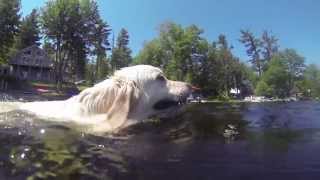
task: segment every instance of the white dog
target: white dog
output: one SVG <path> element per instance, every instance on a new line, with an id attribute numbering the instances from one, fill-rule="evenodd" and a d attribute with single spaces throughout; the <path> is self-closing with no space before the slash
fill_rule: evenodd
<path id="1" fill-rule="evenodd" d="M 160 114 L 168 114 L 185 102 L 187 97 L 191 92 L 193 87 L 187 83 L 168 80 L 160 69 L 149 65 L 136 65 L 138 66 L 127 67 L 115 72 L 114 76 L 83 91 L 78 95 L 64 101 L 56 101 L 34 102 L 18 104 L 18 109 L 24 110 L 33 113 L 38 116 L 47 118 L 57 121 L 70 121 L 82 124 L 92 125 L 94 132 L 110 132 L 139 121 L 147 119 L 149 117 Z"/>

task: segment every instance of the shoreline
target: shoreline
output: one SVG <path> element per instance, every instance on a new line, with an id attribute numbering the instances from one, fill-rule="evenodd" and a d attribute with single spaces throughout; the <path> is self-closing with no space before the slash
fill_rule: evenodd
<path id="1" fill-rule="evenodd" d="M 64 100 L 69 98 L 71 96 L 69 96 L 65 94 L 61 94 L 54 92 L 47 93 L 43 93 L 28 91 L 14 90 L 10 90 L 12 91 L 0 91 L 0 102 L 7 101 L 17 101 L 22 102 L 41 101 L 60 100 Z"/>
<path id="2" fill-rule="evenodd" d="M 294 100 L 288 99 L 273 99 L 275 100 L 270 100 L 256 101 L 240 100 L 226 100 L 228 101 L 222 100 L 201 100 L 201 102 L 196 101 L 192 101 L 188 102 L 191 104 L 195 104 L 200 103 L 198 104 L 205 103 L 265 103 L 272 102 L 270 103 L 277 102 L 292 102 L 307 101 L 305 100 L 310 101 L 319 101 L 315 99 L 298 99 Z"/>

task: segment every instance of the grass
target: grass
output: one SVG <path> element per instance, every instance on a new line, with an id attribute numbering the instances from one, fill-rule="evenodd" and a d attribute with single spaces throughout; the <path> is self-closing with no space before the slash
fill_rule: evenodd
<path id="1" fill-rule="evenodd" d="M 29 83 L 33 86 L 44 88 L 56 89 L 54 88 L 56 87 L 55 83 L 40 82 L 36 81 L 32 81 Z M 62 88 L 71 88 L 76 87 L 72 84 L 64 84 L 63 83 Z"/>
<path id="2" fill-rule="evenodd" d="M 79 85 L 76 87 L 80 90 L 78 91 L 83 91 L 85 89 L 89 88 L 91 86 L 83 85 Z"/>
<path id="3" fill-rule="evenodd" d="M 34 81 L 29 83 L 34 87 L 38 87 L 46 89 L 55 90 L 56 87 L 54 83 L 37 82 Z M 77 88 L 80 92 L 84 90 L 85 89 L 89 88 L 90 86 L 84 84 L 78 85 L 67 84 L 63 84 L 63 87 L 64 91 L 68 89 Z M 54 96 L 56 96 L 65 94 L 64 92 L 60 93 L 58 93 L 54 91 L 54 92 L 43 93 L 43 95 Z"/>
<path id="4" fill-rule="evenodd" d="M 243 103 L 246 101 L 235 99 L 226 100 L 214 99 L 209 99 L 205 102 L 212 103 Z"/>
<path id="5" fill-rule="evenodd" d="M 39 87 L 50 88 L 55 88 L 55 84 L 51 83 L 37 82 L 31 81 L 33 82 L 30 82 L 31 85 L 35 87 Z"/>

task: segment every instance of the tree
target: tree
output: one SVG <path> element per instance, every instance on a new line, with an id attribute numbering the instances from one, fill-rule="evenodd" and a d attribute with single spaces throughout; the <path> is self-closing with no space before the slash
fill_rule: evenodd
<path id="1" fill-rule="evenodd" d="M 55 47 L 49 42 L 45 40 L 43 43 L 42 48 L 51 59 L 54 59 L 55 55 Z"/>
<path id="2" fill-rule="evenodd" d="M 205 38 L 201 37 L 203 30 L 194 25 L 188 26 L 184 28 L 181 25 L 170 22 L 168 22 L 160 25 L 158 37 L 144 44 L 143 48 L 134 59 L 134 64 L 151 64 L 162 68 L 169 79 L 186 81 L 202 88 L 202 94 L 210 96 L 218 96 L 223 94 L 228 96 L 231 88 L 236 88 L 243 89 L 245 93 L 251 91 L 252 87 L 250 81 L 248 67 L 232 54 L 232 48 L 227 41 L 227 38 L 221 34 L 216 42 L 209 43 Z"/>
<path id="3" fill-rule="evenodd" d="M 132 63 L 131 50 L 128 46 L 129 42 L 129 35 L 127 30 L 123 28 L 122 28 L 119 33 L 118 37 L 117 38 L 116 47 L 114 47 L 112 51 L 111 64 L 113 70 L 119 69 L 123 67 L 125 67 Z"/>
<path id="4" fill-rule="evenodd" d="M 98 9 L 96 1 L 88 0 L 56 0 L 54 1 L 48 1 L 42 10 L 41 17 L 41 23 L 45 38 L 48 43 L 51 43 L 54 48 L 55 54 L 55 70 L 57 86 L 58 90 L 61 89 L 64 79 L 82 79 L 85 73 L 86 60 L 88 55 L 98 55 L 94 53 L 102 53 L 104 45 L 108 45 L 107 39 L 108 33 L 106 33 L 108 25 L 102 21 L 99 15 Z"/>
<path id="5" fill-rule="evenodd" d="M 262 45 L 260 40 L 253 35 L 253 33 L 248 30 L 241 30 L 241 35 L 240 42 L 244 44 L 247 49 L 247 51 L 246 51 L 249 57 L 251 58 L 250 61 L 254 67 L 257 71 L 260 77 L 262 74 L 264 63 L 264 61 L 260 58 L 261 48 Z"/>
<path id="6" fill-rule="evenodd" d="M 94 38 L 96 40 L 92 41 L 94 42 L 95 49 L 94 53 L 96 56 L 96 78 L 99 80 L 106 78 L 109 72 L 109 65 L 106 52 L 109 50 L 111 50 L 110 48 L 110 44 L 108 40 L 108 37 L 110 34 L 111 29 L 110 29 L 109 25 L 102 21 L 99 21 L 97 24 L 96 30 Z"/>
<path id="7" fill-rule="evenodd" d="M 225 35 L 219 35 L 217 44 L 218 46 L 219 51 L 218 54 L 218 58 L 221 62 L 220 65 L 221 69 L 220 73 L 222 74 L 220 84 L 224 87 L 220 88 L 223 90 L 224 94 L 229 95 L 229 90 L 237 85 L 234 84 L 236 83 L 235 81 L 234 74 L 233 74 L 235 62 L 233 61 L 235 60 L 231 52 L 231 47 L 229 47 L 229 45 L 226 39 Z"/>
<path id="8" fill-rule="evenodd" d="M 85 22 L 88 28 L 86 33 L 89 33 L 88 37 L 89 39 L 87 45 L 92 47 L 86 50 L 91 50 L 90 54 L 95 57 L 95 72 L 93 75 L 94 80 L 100 80 L 105 78 L 109 72 L 109 62 L 107 58 L 107 51 L 110 51 L 110 43 L 108 39 L 111 32 L 110 26 L 105 22 L 104 22 L 100 16 L 97 3 L 96 1 L 86 0 L 80 1 L 80 5 L 82 13 L 82 21 Z M 83 74 L 85 73 L 80 73 Z"/>
<path id="9" fill-rule="evenodd" d="M 204 60 L 202 64 L 203 69 L 199 79 L 202 79 L 202 84 L 199 84 L 199 87 L 203 88 L 204 93 L 211 96 L 217 96 L 222 92 L 224 87 L 223 83 L 224 82 L 220 80 L 224 80 L 224 75 L 222 66 L 222 62 L 219 58 L 219 50 L 217 47 L 217 43 L 215 42 L 210 43 L 212 44 L 208 44 L 208 52 L 204 54 L 206 55 Z"/>
<path id="10" fill-rule="evenodd" d="M 302 92 L 304 96 L 318 98 L 320 98 L 320 70 L 318 66 L 314 64 L 311 64 L 306 67 L 303 77 L 300 81 L 297 82 L 297 86 L 300 91 L 301 92 Z"/>
<path id="11" fill-rule="evenodd" d="M 39 15 L 36 9 L 33 9 L 31 13 L 24 18 L 23 19 L 21 23 L 20 30 L 19 28 L 20 31 L 16 39 L 16 48 L 19 50 L 27 47 L 32 45 L 36 45 L 39 46 L 40 44 L 39 42 L 41 38 L 40 37 L 40 29 L 39 25 L 38 20 Z"/>
<path id="12" fill-rule="evenodd" d="M 274 36 L 269 34 L 268 31 L 265 30 L 262 35 L 261 42 L 262 40 L 262 46 L 263 48 L 262 53 L 264 60 L 264 61 L 268 62 L 272 59 L 273 55 L 277 53 L 278 51 L 279 45 L 276 43 L 278 43 L 278 39 Z"/>
<path id="13" fill-rule="evenodd" d="M 255 94 L 259 96 L 272 97 L 274 94 L 273 89 L 264 81 L 259 81 L 257 85 L 255 90 Z"/>
<path id="14" fill-rule="evenodd" d="M 302 78 L 303 73 L 305 65 L 304 64 L 304 58 L 297 54 L 294 49 L 286 49 L 274 55 L 268 65 L 269 66 L 267 70 L 263 75 L 261 79 L 264 82 L 260 82 L 257 84 L 265 83 L 272 89 L 271 94 L 268 88 L 265 89 L 270 95 L 278 97 L 287 97 L 293 94 L 294 89 L 296 88 L 297 84 Z M 263 89 L 257 85 L 257 88 Z M 259 89 L 258 92 L 262 92 Z"/>
<path id="15" fill-rule="evenodd" d="M 165 69 L 165 72 L 170 79 L 177 80 L 183 80 L 184 78 L 182 65 L 186 65 L 186 64 L 182 62 L 186 60 L 185 59 L 181 59 L 183 55 L 182 52 L 182 44 L 181 42 L 183 38 L 184 30 L 181 26 L 172 22 L 168 22 L 161 24 L 159 30 L 159 39 L 161 43 L 161 45 L 165 52 L 166 52 L 165 57 L 167 60 L 164 65 Z M 187 68 L 184 68 L 184 72 L 185 70 Z M 189 52 L 190 56 L 191 52 Z"/>
<path id="16" fill-rule="evenodd" d="M 161 47 L 164 51 L 164 65 L 165 71 L 169 78 L 177 80 L 187 81 L 192 82 L 192 78 L 194 75 L 194 69 L 197 64 L 203 59 L 202 48 L 205 43 L 205 39 L 201 37 L 203 30 L 194 25 L 189 26 L 184 28 L 180 25 L 171 22 L 167 22 L 160 26 L 159 35 L 159 39 Z"/>
<path id="17" fill-rule="evenodd" d="M 54 45 L 55 49 L 54 48 L 55 54 L 55 76 L 58 90 L 62 89 L 64 71 L 68 64 L 67 60 L 67 56 L 68 50 L 67 52 L 68 41 L 70 29 L 73 29 L 72 25 L 74 25 L 74 19 L 70 19 L 76 15 L 75 9 L 78 5 L 78 2 L 74 0 L 70 1 L 62 0 L 55 1 L 48 1 L 45 6 L 42 10 L 41 23 L 42 21 L 42 29 L 45 35 L 46 40 Z M 75 33 L 71 33 L 72 36 Z"/>
<path id="18" fill-rule="evenodd" d="M 4 63 L 7 62 L 8 58 L 8 53 L 14 42 L 14 37 L 17 35 L 18 31 L 20 16 L 19 12 L 20 10 L 20 0 L 9 0 L 11 1 L 5 0 L 0 0 L 0 63 Z"/>
<path id="19" fill-rule="evenodd" d="M 142 49 L 134 59 L 133 62 L 135 64 L 147 64 L 159 67 L 164 68 L 164 67 L 166 63 L 165 56 L 165 52 L 163 48 L 159 39 L 154 39 L 149 42 L 146 42 L 143 47 Z"/>
<path id="20" fill-rule="evenodd" d="M 278 54 L 280 57 L 286 63 L 287 69 L 288 74 L 289 72 L 289 77 L 288 82 L 291 90 L 294 87 L 295 83 L 295 81 L 300 80 L 303 75 L 305 68 L 304 59 L 305 58 L 301 56 L 293 49 L 285 49 Z"/>
<path id="21" fill-rule="evenodd" d="M 281 98 L 289 96 L 290 88 L 288 82 L 289 75 L 287 71 L 287 68 L 285 62 L 278 56 L 276 56 L 270 61 L 268 70 L 263 74 L 260 81 L 257 86 L 256 91 L 258 94 L 262 95 L 266 95 L 272 97 L 277 97 Z"/>

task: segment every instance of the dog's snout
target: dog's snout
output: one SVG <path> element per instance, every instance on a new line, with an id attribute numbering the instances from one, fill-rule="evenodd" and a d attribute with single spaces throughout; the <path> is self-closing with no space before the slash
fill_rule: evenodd
<path id="1" fill-rule="evenodd" d="M 200 90 L 201 89 L 194 86 L 189 83 L 182 82 L 178 81 L 168 81 L 168 86 L 171 88 L 169 88 L 171 93 L 179 96 L 185 97 L 189 96 L 192 92 L 194 92 L 198 90 Z"/>
<path id="2" fill-rule="evenodd" d="M 189 84 L 186 85 L 189 90 L 192 91 L 192 92 L 201 90 L 201 89 L 193 85 Z"/>

